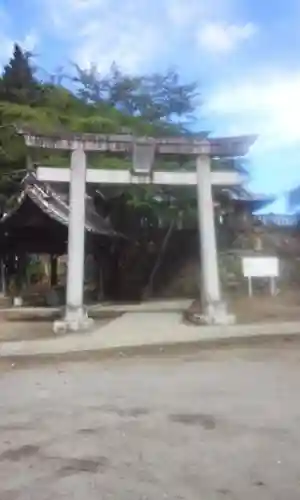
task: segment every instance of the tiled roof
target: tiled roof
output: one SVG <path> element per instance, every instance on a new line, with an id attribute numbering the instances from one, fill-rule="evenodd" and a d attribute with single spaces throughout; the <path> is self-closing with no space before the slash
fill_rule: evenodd
<path id="1" fill-rule="evenodd" d="M 34 173 L 29 173 L 22 182 L 23 189 L 14 208 L 2 217 L 0 223 L 4 224 L 10 218 L 20 209 L 26 198 L 28 198 L 47 215 L 51 218 L 68 227 L 70 212 L 66 194 L 57 192 L 49 184 L 43 183 L 38 181 Z M 85 228 L 87 232 L 110 237 L 122 237 L 122 235 L 113 229 L 109 221 L 100 215 L 96 210 L 94 206 L 93 200 L 90 196 L 86 196 L 86 217 Z"/>

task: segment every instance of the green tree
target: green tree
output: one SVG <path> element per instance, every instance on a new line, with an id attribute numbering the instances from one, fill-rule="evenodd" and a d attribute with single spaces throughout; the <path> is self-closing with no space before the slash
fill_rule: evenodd
<path id="1" fill-rule="evenodd" d="M 198 85 L 194 82 L 185 84 L 181 82 L 179 74 L 174 70 L 147 75 L 126 75 L 114 63 L 106 76 L 100 75 L 94 67 L 87 71 L 76 66 L 76 89 L 72 91 L 62 85 L 62 76 L 69 81 L 62 68 L 57 78 L 51 74 L 49 81 L 41 81 L 35 75 L 35 70 L 31 62 L 31 55 L 15 44 L 13 56 L 5 67 L 0 85 L 0 191 L 4 192 L 4 197 L 10 196 L 11 187 L 16 184 L 6 180 L 1 183 L 1 171 L 7 178 L 7 172 L 21 171 L 26 168 L 26 148 L 13 127 L 26 128 L 45 134 L 53 132 L 98 133 L 108 133 L 131 132 L 138 135 L 177 135 L 186 132 L 185 120 L 193 114 L 198 103 Z M 155 192 L 149 186 L 142 192 L 132 187 L 126 190 L 132 194 L 131 202 L 135 207 L 148 205 L 157 214 L 170 220 L 182 213 L 195 213 L 195 193 L 177 190 L 176 193 Z M 132 159 L 114 158 L 96 154 L 90 155 L 89 162 L 93 168 L 130 169 Z M 69 165 L 69 157 L 61 152 L 40 151 L 30 151 L 34 161 L 54 166 Z M 158 158 L 154 167 L 158 170 L 195 170 L 195 162 L 187 158 L 180 163 L 177 157 L 167 159 Z M 224 168 L 219 163 L 213 168 Z"/>
<path id="2" fill-rule="evenodd" d="M 40 93 L 38 87 L 37 81 L 34 75 L 34 69 L 31 63 L 31 56 L 30 52 L 25 51 L 17 44 L 15 44 L 12 57 L 4 68 L 1 82 L 0 95 L 0 100 L 22 104 L 35 104 L 37 101 Z"/>
<path id="3" fill-rule="evenodd" d="M 104 76 L 98 73 L 95 65 L 86 71 L 78 66 L 74 66 L 77 73 L 75 79 L 78 95 L 87 102 L 106 104 L 120 111 L 126 115 L 143 118 L 147 123 L 159 125 L 161 122 L 171 124 L 184 120 L 193 114 L 198 104 L 197 100 L 199 95 L 197 82 L 185 84 L 181 82 L 179 74 L 174 69 L 170 69 L 164 73 L 155 73 L 148 75 L 138 75 L 130 76 L 122 73 L 117 65 L 113 64 L 108 75 Z"/>

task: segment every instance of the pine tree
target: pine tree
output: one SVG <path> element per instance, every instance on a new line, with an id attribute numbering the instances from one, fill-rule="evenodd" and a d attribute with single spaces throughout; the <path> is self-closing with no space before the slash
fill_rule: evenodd
<path id="1" fill-rule="evenodd" d="M 39 94 L 38 85 L 34 75 L 34 70 L 31 64 L 31 55 L 28 51 L 23 51 L 21 47 L 17 44 L 15 44 L 13 54 L 9 62 L 4 68 L 1 82 L 0 93 L 0 99 L 3 101 L 7 101 L 19 104 L 25 104 L 32 105 L 37 101 Z"/>

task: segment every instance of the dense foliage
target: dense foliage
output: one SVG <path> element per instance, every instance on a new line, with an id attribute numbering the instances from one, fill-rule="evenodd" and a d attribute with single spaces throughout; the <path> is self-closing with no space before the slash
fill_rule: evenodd
<path id="1" fill-rule="evenodd" d="M 71 131 L 79 133 L 117 133 L 125 130 L 138 135 L 176 135 L 189 133 L 189 125 L 199 102 L 198 86 L 195 82 L 186 84 L 181 82 L 177 72 L 171 69 L 162 74 L 136 75 L 126 75 L 113 63 L 108 75 L 101 75 L 93 65 L 89 70 L 84 70 L 74 64 L 72 75 L 49 75 L 46 81 L 39 78 L 30 53 L 23 50 L 19 45 L 15 45 L 12 56 L 3 70 L 0 80 L 0 213 L 11 196 L 17 189 L 27 167 L 25 142 L 17 133 L 17 128 L 29 128 L 40 133 Z M 162 189 L 134 186 L 127 190 L 132 204 L 150 212 L 168 214 L 167 219 L 179 214 L 190 212 L 195 213 L 196 202 L 195 192 L 188 188 Z M 94 168 L 127 169 L 131 167 L 131 159 L 104 156 L 100 154 L 89 154 L 89 166 Z M 32 161 L 55 166 L 69 166 L 69 152 L 30 151 Z M 177 158 L 167 160 L 157 158 L 155 168 L 174 170 L 181 168 L 194 171 L 195 167 L 194 161 L 185 161 L 184 165 L 180 165 Z M 237 168 L 226 161 L 225 166 L 220 161 L 212 168 Z"/>
<path id="2" fill-rule="evenodd" d="M 124 75 L 114 63 L 108 75 L 101 76 L 93 66 L 89 71 L 74 66 L 73 76 L 67 77 L 68 86 L 62 86 L 62 78 L 50 78 L 46 82 L 37 77 L 37 69 L 33 64 L 31 54 L 23 50 L 19 45 L 15 45 L 12 56 L 5 67 L 0 78 L 0 203 L 7 199 L 16 190 L 16 182 L 26 168 L 26 149 L 22 139 L 16 132 L 16 128 L 29 128 L 46 134 L 56 131 L 64 131 L 100 133 L 117 133 L 125 129 L 139 135 L 150 135 L 187 133 L 187 123 L 195 109 L 198 95 L 196 83 L 182 84 L 176 71 L 170 69 L 164 74 L 156 74 L 136 76 Z M 63 166 L 69 163 L 68 154 L 48 154 L 44 151 L 31 151 L 33 161 L 42 160 L 44 164 Z M 91 166 L 110 168 L 128 168 L 131 162 L 114 158 L 104 158 L 99 155 L 91 155 L 89 162 Z"/>
<path id="3" fill-rule="evenodd" d="M 196 83 L 185 85 L 181 84 L 178 74 L 173 69 L 162 75 L 158 74 L 142 76 L 126 76 L 113 64 L 110 73 L 103 77 L 93 68 L 87 71 L 75 66 L 76 76 L 69 78 L 70 88 L 51 82 L 40 81 L 37 77 L 35 68 L 32 63 L 30 53 L 23 51 L 17 44 L 11 59 L 4 69 L 0 82 L 0 123 L 1 127 L 10 125 L 25 126 L 44 132 L 58 131 L 91 132 L 99 133 L 119 132 L 125 128 L 141 135 L 179 132 L 184 130 L 183 119 L 189 116 L 195 109 L 197 93 Z M 18 156 L 14 148 L 8 148 L 6 133 L 2 138 L 2 151 L 9 159 Z"/>

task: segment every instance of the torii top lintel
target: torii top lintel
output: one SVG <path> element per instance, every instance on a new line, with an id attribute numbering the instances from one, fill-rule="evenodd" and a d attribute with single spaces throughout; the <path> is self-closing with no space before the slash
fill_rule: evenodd
<path id="1" fill-rule="evenodd" d="M 24 137 L 26 147 L 65 150 L 69 150 L 82 149 L 88 152 L 103 152 L 119 154 L 132 152 L 134 144 L 142 144 L 153 145 L 157 154 L 176 155 L 208 155 L 214 157 L 238 157 L 245 156 L 258 137 L 254 135 L 231 137 L 201 139 L 193 137 L 160 137 L 156 138 L 148 137 L 138 137 L 128 134 L 60 134 L 44 135 L 25 130 L 19 130 L 20 135 Z"/>

